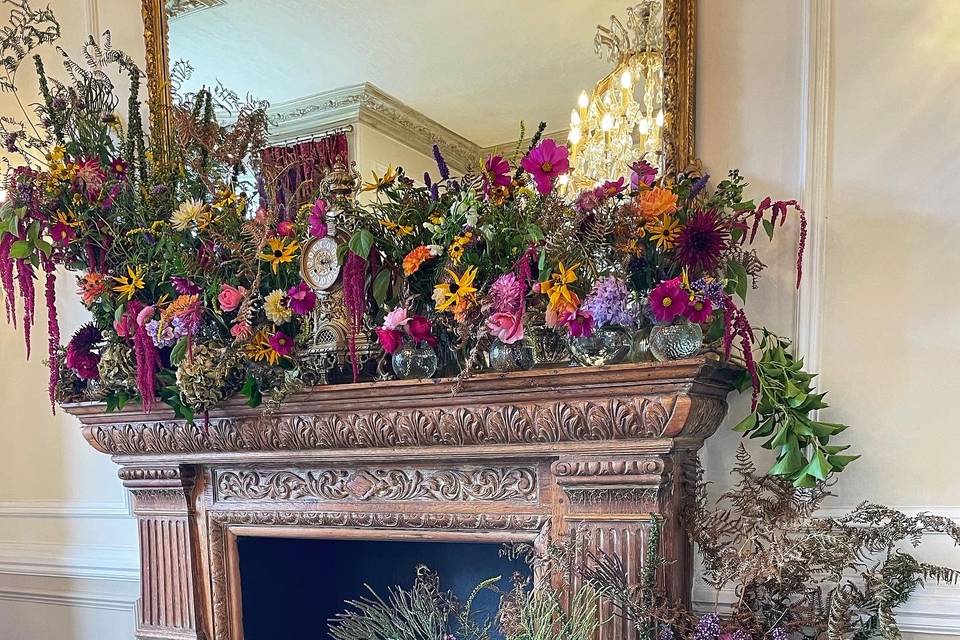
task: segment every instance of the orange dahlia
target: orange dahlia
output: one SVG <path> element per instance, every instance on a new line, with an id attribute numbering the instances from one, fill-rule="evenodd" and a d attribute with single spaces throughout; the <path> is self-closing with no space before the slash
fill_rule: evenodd
<path id="1" fill-rule="evenodd" d="M 417 272 L 424 262 L 435 256 L 430 248 L 424 245 L 421 245 L 412 250 L 404 257 L 402 265 L 405 276 L 409 276 Z"/>
<path id="2" fill-rule="evenodd" d="M 639 194 L 636 201 L 637 207 L 637 211 L 648 221 L 662 215 L 674 213 L 677 209 L 677 195 L 670 190 L 659 187 L 655 187 Z"/>

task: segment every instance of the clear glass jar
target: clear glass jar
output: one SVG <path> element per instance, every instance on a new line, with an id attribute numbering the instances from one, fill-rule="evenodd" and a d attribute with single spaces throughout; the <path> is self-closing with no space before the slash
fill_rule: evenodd
<path id="1" fill-rule="evenodd" d="M 436 371 L 438 364 L 438 357 L 434 349 L 426 343 L 418 345 L 412 342 L 407 342 L 396 350 L 392 356 L 392 367 L 395 375 L 401 379 L 418 379 L 431 378 Z"/>
<path id="2" fill-rule="evenodd" d="M 489 349 L 488 358 L 489 365 L 492 370 L 499 372 L 519 371 L 532 369 L 536 362 L 534 342 L 528 337 L 524 338 L 508 345 L 499 339 L 494 339 Z"/>
<path id="3" fill-rule="evenodd" d="M 650 350 L 650 338 L 651 330 L 648 326 L 644 328 L 634 329 L 633 336 L 632 347 L 628 358 L 630 362 L 654 362 L 656 360 Z"/>
<path id="4" fill-rule="evenodd" d="M 666 325 L 657 325 L 652 328 L 650 336 L 650 352 L 658 361 L 676 360 L 694 356 L 701 348 L 703 340 L 703 333 L 699 324 L 692 323 L 684 318 L 672 324 Z"/>
<path id="5" fill-rule="evenodd" d="M 570 337 L 569 342 L 571 354 L 576 362 L 583 366 L 599 366 L 619 363 L 625 361 L 631 350 L 632 344 L 632 333 L 628 328 L 620 325 L 606 325 L 595 329 L 592 335 L 583 337 Z"/>

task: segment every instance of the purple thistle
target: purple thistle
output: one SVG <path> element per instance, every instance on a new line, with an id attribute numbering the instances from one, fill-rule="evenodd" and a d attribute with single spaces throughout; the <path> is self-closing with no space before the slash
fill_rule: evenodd
<path id="1" fill-rule="evenodd" d="M 449 169 L 438 145 L 434 144 L 432 148 L 434 157 L 437 165 L 441 180 L 446 180 L 450 178 L 450 174 Z"/>

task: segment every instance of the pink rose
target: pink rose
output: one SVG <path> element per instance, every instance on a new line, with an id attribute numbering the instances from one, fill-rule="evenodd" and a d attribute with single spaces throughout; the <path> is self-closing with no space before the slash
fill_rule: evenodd
<path id="1" fill-rule="evenodd" d="M 243 286 L 237 287 L 222 283 L 220 292 L 218 296 L 218 301 L 222 311 L 227 312 L 234 311 L 241 303 L 246 295 L 247 291 Z"/>
<path id="2" fill-rule="evenodd" d="M 382 327 L 388 330 L 399 330 L 410 322 L 406 309 L 402 307 L 397 307 L 388 313 L 385 317 Z"/>
<path id="3" fill-rule="evenodd" d="M 376 331 L 379 343 L 387 354 L 392 354 L 402 345 L 404 340 L 403 333 L 397 330 L 390 330 L 381 328 L 377 328 Z"/>
<path id="4" fill-rule="evenodd" d="M 524 328 L 522 322 L 522 318 L 519 314 L 501 313 L 492 314 L 487 321 L 487 326 L 491 334 L 505 344 L 512 344 L 524 338 Z"/>
<path id="5" fill-rule="evenodd" d="M 434 348 L 437 344 L 437 340 L 432 334 L 432 326 L 429 320 L 423 316 L 415 316 L 408 321 L 407 330 L 414 341 L 418 343 L 425 342 Z"/>
<path id="6" fill-rule="evenodd" d="M 248 338 L 253 334 L 252 329 L 248 323 L 244 322 L 238 322 L 231 327 L 230 332 L 233 337 L 239 340 Z"/>

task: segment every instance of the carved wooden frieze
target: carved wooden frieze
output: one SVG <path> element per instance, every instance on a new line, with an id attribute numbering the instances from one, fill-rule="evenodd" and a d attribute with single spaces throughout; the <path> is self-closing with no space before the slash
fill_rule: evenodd
<path id="1" fill-rule="evenodd" d="M 236 500 L 253 501 L 267 500 L 276 501 L 508 501 L 536 502 L 537 498 L 537 477 L 535 469 L 526 467 L 486 467 L 450 470 L 392 469 L 373 468 L 353 469 L 255 471 L 237 470 L 215 471 L 217 498 L 224 501 Z"/>

